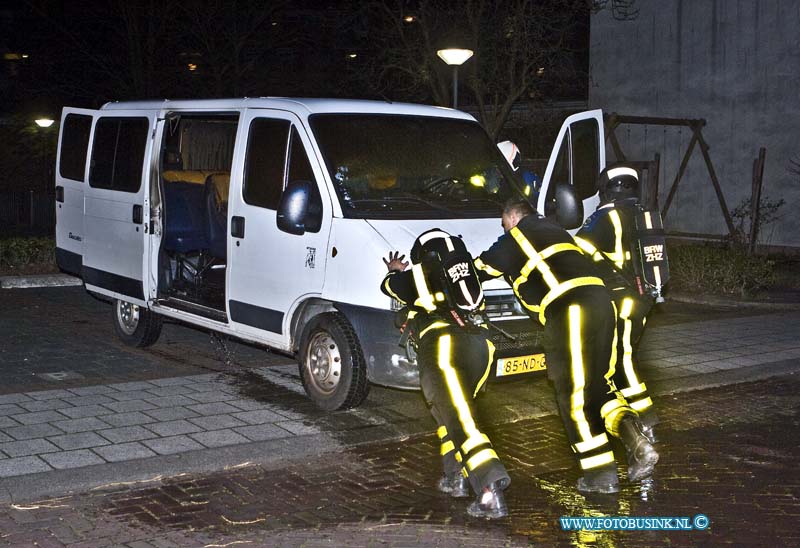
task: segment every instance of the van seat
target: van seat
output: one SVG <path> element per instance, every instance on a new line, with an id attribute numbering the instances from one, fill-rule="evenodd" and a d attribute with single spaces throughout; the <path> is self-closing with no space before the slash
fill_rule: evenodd
<path id="1" fill-rule="evenodd" d="M 167 170 L 162 173 L 163 179 L 167 182 L 183 182 L 192 183 L 200 185 L 204 184 L 208 176 L 219 173 L 215 171 L 197 170 Z"/>
<path id="2" fill-rule="evenodd" d="M 164 248 L 169 251 L 184 253 L 203 250 L 208 247 L 208 241 L 206 235 L 206 224 L 205 187 L 199 184 L 180 181 L 182 182 L 169 182 L 164 185 L 165 199 L 165 215 Z"/>
<path id="3" fill-rule="evenodd" d="M 227 245 L 227 203 L 230 178 L 229 174 L 216 174 L 209 176 L 205 184 L 205 199 L 207 222 L 206 226 L 207 230 L 206 235 L 209 245 L 209 252 L 211 256 L 224 261 L 226 257 Z"/>

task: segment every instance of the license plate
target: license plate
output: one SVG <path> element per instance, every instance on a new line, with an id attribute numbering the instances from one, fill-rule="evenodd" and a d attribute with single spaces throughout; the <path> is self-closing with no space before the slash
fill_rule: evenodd
<path id="1" fill-rule="evenodd" d="M 539 354 L 508 358 L 501 358 L 497 360 L 496 377 L 507 376 L 544 370 L 546 369 L 545 358 L 544 354 Z"/>

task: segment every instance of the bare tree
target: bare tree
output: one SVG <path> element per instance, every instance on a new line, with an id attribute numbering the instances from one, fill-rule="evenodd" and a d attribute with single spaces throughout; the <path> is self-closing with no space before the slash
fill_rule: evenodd
<path id="1" fill-rule="evenodd" d="M 581 16 L 588 16 L 589 4 L 584 0 L 551 0 L 545 1 L 513 0 L 466 0 L 459 2 L 444 0 L 427 0 L 411 8 L 404 0 L 374 0 L 364 4 L 367 15 L 373 23 L 373 62 L 363 64 L 365 84 L 390 97 L 404 96 L 414 98 L 429 96 L 439 105 L 449 105 L 452 71 L 436 57 L 436 50 L 445 47 L 471 48 L 476 54 L 460 69 L 465 87 L 470 91 L 481 121 L 491 136 L 496 137 L 502 128 L 514 104 L 521 100 L 535 101 L 541 97 L 545 86 L 551 86 L 571 73 L 567 36 Z"/>

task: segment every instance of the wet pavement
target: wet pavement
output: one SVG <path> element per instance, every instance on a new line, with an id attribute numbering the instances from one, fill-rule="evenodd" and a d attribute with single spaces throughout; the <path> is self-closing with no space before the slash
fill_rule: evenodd
<path id="1" fill-rule="evenodd" d="M 645 490 L 624 481 L 620 495 L 585 498 L 573 489 L 577 474 L 557 417 L 549 416 L 493 426 L 488 431 L 513 480 L 507 494 L 511 515 L 506 519 L 491 523 L 465 516 L 466 500 L 450 499 L 432 489 L 438 474 L 434 435 L 426 435 L 397 442 L 382 442 L 317 456 L 275 468 L 247 466 L 209 475 L 180 477 L 145 487 L 132 486 L 0 508 L 0 545 L 81 546 L 341 546 L 484 546 L 553 545 L 576 546 L 692 546 L 696 545 L 799 546 L 800 476 L 795 465 L 800 457 L 800 379 L 794 374 L 759 382 L 733 385 L 675 395 L 661 400 L 660 460 L 652 486 Z M 705 513 L 711 524 L 706 530 L 657 532 L 562 532 L 558 519 L 563 516 L 692 516 Z"/>
<path id="2" fill-rule="evenodd" d="M 642 348 L 642 370 L 665 420 L 660 433 L 662 457 L 654 487 L 643 493 L 628 484 L 618 498 L 588 501 L 573 489 L 577 473 L 555 412 L 552 393 L 543 376 L 491 384 L 477 405 L 493 441 L 508 465 L 514 482 L 508 494 L 512 517 L 499 523 L 479 523 L 464 516 L 465 501 L 445 499 L 432 489 L 437 473 L 432 422 L 419 394 L 374 387 L 361 408 L 331 414 L 320 411 L 305 397 L 292 359 L 248 345 L 222 340 L 187 326 L 167 324 L 157 345 L 147 349 L 126 348 L 113 334 L 110 306 L 88 296 L 81 288 L 0 290 L 0 363 L 5 379 L 0 388 L 0 528 L 0 545 L 82 546 L 309 545 L 503 545 L 550 544 L 633 545 L 759 544 L 779 538 L 777 545 L 800 545 L 789 524 L 798 519 L 797 440 L 798 379 L 800 344 L 796 331 L 799 312 L 716 308 L 669 303 L 652 313 Z M 557 524 L 560 516 L 589 516 L 598 514 L 628 516 L 710 516 L 709 530 L 662 533 L 565 533 Z"/>

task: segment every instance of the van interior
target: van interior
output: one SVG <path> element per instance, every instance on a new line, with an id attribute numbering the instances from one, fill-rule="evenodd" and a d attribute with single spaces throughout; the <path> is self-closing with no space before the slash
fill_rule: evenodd
<path id="1" fill-rule="evenodd" d="M 238 115 L 222 114 L 174 114 L 167 117 L 161 154 L 160 178 L 162 207 L 162 238 L 159 252 L 158 295 L 160 300 L 171 307 L 226 322 L 225 307 L 225 284 L 227 260 L 227 213 L 230 177 Z"/>

